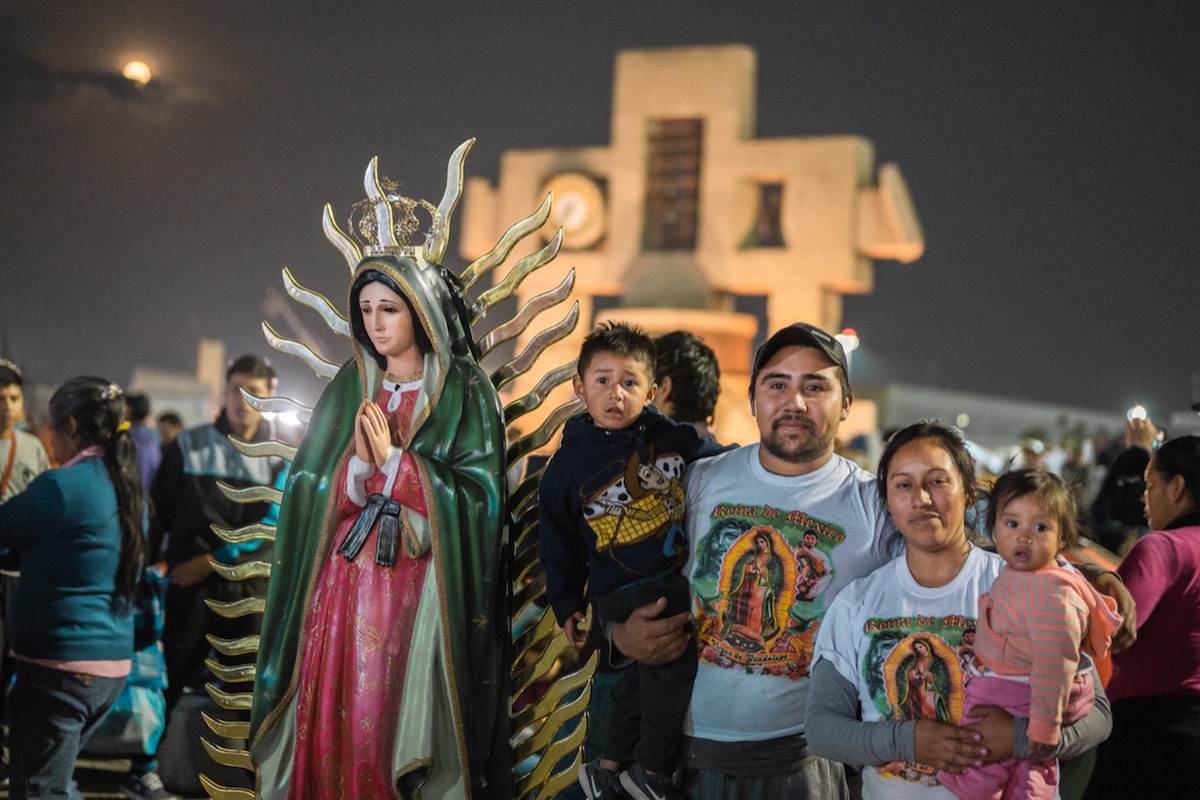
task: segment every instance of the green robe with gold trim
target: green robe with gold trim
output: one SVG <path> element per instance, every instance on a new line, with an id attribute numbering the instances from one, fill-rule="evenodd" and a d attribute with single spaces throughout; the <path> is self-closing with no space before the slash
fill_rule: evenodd
<path id="1" fill-rule="evenodd" d="M 463 315 L 438 267 L 418 257 L 367 258 L 355 269 L 355 278 L 368 268 L 387 273 L 403 288 L 431 341 L 410 440 L 401 444 L 416 461 L 427 503 L 432 560 L 426 581 L 435 581 L 440 615 L 442 682 L 447 690 L 454 752 L 433 755 L 432 770 L 464 767 L 465 798 L 512 798 L 508 721 L 510 643 L 505 545 L 504 434 L 502 413 L 495 389 L 474 356 Z M 319 568 L 332 549 L 340 467 L 353 451 L 355 414 L 363 397 L 376 397 L 383 374 L 359 344 L 357 358 L 343 366 L 320 397 L 292 466 L 280 512 L 273 565 L 260 645 L 252 714 L 251 751 L 258 770 L 259 794 L 266 798 L 286 796 L 295 738 L 294 713 L 304 619 Z M 400 715 L 429 713 L 430 698 L 405 697 Z M 417 631 L 412 647 L 435 647 L 433 640 L 422 640 Z M 406 764 L 392 764 L 393 780 L 399 780 Z M 373 557 L 370 546 L 358 557 Z"/>

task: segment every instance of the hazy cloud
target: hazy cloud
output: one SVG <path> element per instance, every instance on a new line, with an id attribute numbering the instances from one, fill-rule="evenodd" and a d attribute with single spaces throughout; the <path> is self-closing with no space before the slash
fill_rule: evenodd
<path id="1" fill-rule="evenodd" d="M 166 88 L 160 80 L 141 85 L 114 71 L 80 70 L 62 70 L 28 56 L 6 50 L 0 52 L 0 72 L 7 77 L 0 85 L 0 100 L 6 103 L 27 102 L 33 103 L 73 98 L 88 91 L 97 91 L 119 101 L 152 104 L 166 100 Z"/>

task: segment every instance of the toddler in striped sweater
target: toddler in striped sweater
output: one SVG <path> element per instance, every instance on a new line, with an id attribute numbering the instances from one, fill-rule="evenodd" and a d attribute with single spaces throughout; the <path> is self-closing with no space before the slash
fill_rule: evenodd
<path id="1" fill-rule="evenodd" d="M 1013 758 L 971 769 L 962 775 L 939 774 L 939 780 L 961 798 L 1054 798 L 1057 785 L 1057 764 L 1052 755 L 1058 745 L 1061 726 L 1085 715 L 1095 699 L 1093 670 L 1080 668 L 1081 651 L 1097 659 L 1105 654 L 1121 620 L 1114 600 L 1097 592 L 1081 574 L 1060 557 L 1060 553 L 1079 539 L 1075 507 L 1068 489 L 1058 476 L 1039 470 L 1019 470 L 1002 474 L 994 485 L 988 521 L 999 553 L 1007 563 L 988 592 L 980 596 L 975 651 L 985 670 L 966 685 L 962 724 L 969 724 L 973 706 L 996 704 L 1015 716 L 1028 718 L 1029 758 Z"/>

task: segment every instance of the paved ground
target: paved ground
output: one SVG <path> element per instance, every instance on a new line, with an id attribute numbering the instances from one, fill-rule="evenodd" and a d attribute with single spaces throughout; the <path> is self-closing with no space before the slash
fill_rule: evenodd
<path id="1" fill-rule="evenodd" d="M 96 761 L 81 759 L 77 764 L 75 777 L 85 798 L 124 798 L 119 789 L 120 781 L 129 768 L 129 761 Z M 6 786 L 0 792 L 0 798 L 9 798 Z"/>
<path id="2" fill-rule="evenodd" d="M 129 760 L 95 760 L 83 758 L 77 762 L 75 778 L 84 797 L 88 800 L 100 800 L 119 799 L 124 797 L 120 791 L 120 783 L 129 768 Z M 0 797 L 6 800 L 9 796 L 6 786 L 0 789 Z M 197 798 L 194 800 L 207 800 Z"/>

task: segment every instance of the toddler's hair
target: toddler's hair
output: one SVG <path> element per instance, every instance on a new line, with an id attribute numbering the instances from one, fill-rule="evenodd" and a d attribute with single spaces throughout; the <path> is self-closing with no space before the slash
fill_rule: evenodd
<path id="1" fill-rule="evenodd" d="M 1005 472 L 997 478 L 991 491 L 991 500 L 988 510 L 987 525 L 994 538 L 998 518 L 1007 504 L 1026 495 L 1034 495 L 1057 521 L 1061 537 L 1060 552 L 1079 543 L 1081 530 L 1074 499 L 1066 484 L 1059 476 L 1041 469 L 1019 469 Z"/>

